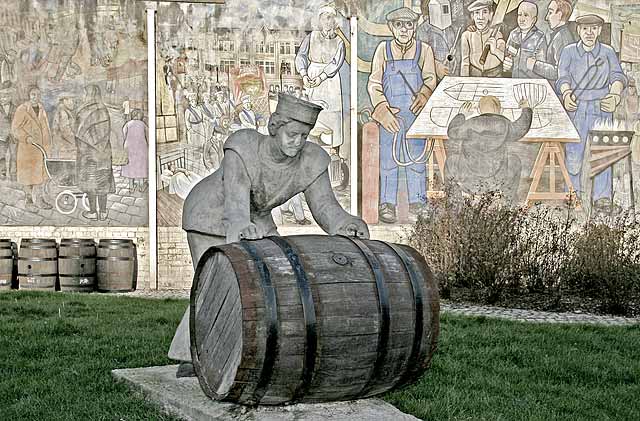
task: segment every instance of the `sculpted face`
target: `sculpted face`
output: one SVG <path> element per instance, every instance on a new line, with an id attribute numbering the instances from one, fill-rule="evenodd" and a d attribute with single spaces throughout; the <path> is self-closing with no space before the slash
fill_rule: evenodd
<path id="1" fill-rule="evenodd" d="M 305 145 L 307 137 L 312 128 L 310 125 L 296 121 L 290 121 L 290 122 L 279 128 L 276 134 L 276 137 L 279 143 L 281 152 L 289 157 L 294 157 L 299 154 Z"/>
<path id="2" fill-rule="evenodd" d="M 488 7 L 484 7 L 480 9 L 473 11 L 473 19 L 476 26 L 478 30 L 482 31 L 488 27 L 491 22 L 493 18 L 493 13 Z"/>
<path id="3" fill-rule="evenodd" d="M 522 31 L 527 31 L 531 29 L 535 24 L 537 20 L 537 8 L 534 3 L 524 2 L 519 5 L 518 11 L 518 25 Z"/>
<path id="4" fill-rule="evenodd" d="M 416 22 L 412 21 L 402 20 L 396 20 L 388 23 L 393 36 L 400 44 L 406 44 L 410 42 L 413 38 L 415 33 L 416 26 Z"/>
<path id="5" fill-rule="evenodd" d="M 557 3 L 555 1 L 551 1 L 548 7 L 547 16 L 546 14 L 545 20 L 548 22 L 551 29 L 554 29 L 561 25 L 562 21 L 562 13 L 558 7 Z"/>
<path id="6" fill-rule="evenodd" d="M 586 47 L 593 47 L 598 39 L 603 28 L 599 25 L 591 24 L 584 24 L 578 26 L 577 30 L 580 38 L 583 43 Z"/>

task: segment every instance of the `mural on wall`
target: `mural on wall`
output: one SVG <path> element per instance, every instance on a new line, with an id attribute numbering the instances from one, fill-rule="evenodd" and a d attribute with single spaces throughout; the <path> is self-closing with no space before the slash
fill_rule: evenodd
<path id="1" fill-rule="evenodd" d="M 587 216 L 639 209 L 640 146 L 636 81 L 640 68 L 640 29 L 633 21 L 640 11 L 640 5 L 622 1 L 556 0 L 414 0 L 375 2 L 366 0 L 359 3 L 358 64 L 358 114 L 361 139 L 362 213 L 368 223 L 396 224 L 410 222 L 433 201 L 453 190 L 469 196 L 485 190 L 500 190 L 511 202 L 558 204 L 572 199 Z"/>
<path id="2" fill-rule="evenodd" d="M 148 150 L 146 127 L 147 118 L 145 12 L 144 3 L 131 0 L 22 0 L 0 3 L 0 225 L 89 225 L 140 226 L 148 224 L 147 173 L 146 166 Z"/>
<path id="3" fill-rule="evenodd" d="M 231 133 L 244 128 L 252 128 L 266 135 L 270 114 L 276 109 L 278 93 L 283 92 L 318 103 L 324 108 L 308 140 L 320 144 L 331 157 L 329 172 L 334 191 L 343 207 L 350 207 L 349 185 L 351 137 L 349 131 L 349 23 L 347 9 L 343 2 L 311 1 L 278 1 L 254 0 L 242 3 L 232 2 L 225 5 L 161 4 L 157 16 L 157 109 L 158 225 L 181 227 L 181 214 L 184 198 L 197 182 L 218 168 L 222 159 L 224 142 Z M 303 195 L 298 195 L 274 211 L 273 216 L 277 225 L 310 225 L 313 221 Z"/>

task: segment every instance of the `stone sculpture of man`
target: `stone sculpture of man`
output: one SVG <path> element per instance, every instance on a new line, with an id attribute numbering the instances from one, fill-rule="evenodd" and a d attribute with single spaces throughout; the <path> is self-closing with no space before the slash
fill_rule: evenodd
<path id="1" fill-rule="evenodd" d="M 298 193 L 304 193 L 313 217 L 322 229 L 328 233 L 369 238 L 368 226 L 361 219 L 346 212 L 337 201 L 331 187 L 328 171 L 330 156 L 319 146 L 305 140 L 315 124 L 322 107 L 286 94 L 279 94 L 278 104 L 268 123 L 269 136 L 252 129 L 239 130 L 228 138 L 224 146 L 224 157 L 220 168 L 197 184 L 186 198 L 183 213 L 183 228 L 186 232 L 194 267 L 207 249 L 217 245 L 278 235 L 277 228 L 271 216 L 271 210 L 281 205 Z M 171 345 L 169 358 L 183 362 L 177 375 L 192 375 L 188 320 L 188 311 L 182 320 Z"/>

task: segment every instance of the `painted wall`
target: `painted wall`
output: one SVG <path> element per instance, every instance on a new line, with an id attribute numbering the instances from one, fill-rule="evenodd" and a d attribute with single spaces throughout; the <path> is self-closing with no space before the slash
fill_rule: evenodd
<path id="1" fill-rule="evenodd" d="M 95 226 L 146 226 L 148 221 L 147 170 L 148 143 L 145 132 L 147 119 L 145 14 L 144 3 L 131 0 L 22 0 L 1 3 L 0 9 L 0 224 L 7 225 Z"/>
<path id="2" fill-rule="evenodd" d="M 320 144 L 331 156 L 330 176 L 335 193 L 342 205 L 348 209 L 350 205 L 349 185 L 351 137 L 349 131 L 349 59 L 348 54 L 350 30 L 347 8 L 339 3 L 323 7 L 324 1 L 260 1 L 230 2 L 226 5 L 162 4 L 158 10 L 157 37 L 158 179 L 158 222 L 160 226 L 181 226 L 181 208 L 184 198 L 191 185 L 219 168 L 224 141 L 232 133 L 243 128 L 254 128 L 266 135 L 269 118 L 277 105 L 277 94 L 283 92 L 316 101 L 325 107 L 309 140 Z M 303 196 L 299 195 L 273 212 L 276 225 L 311 225 L 313 220 Z M 312 80 L 325 70 L 329 76 L 314 87 L 304 83 L 302 75 L 307 74 Z"/>
<path id="3" fill-rule="evenodd" d="M 488 30 L 481 39 L 500 38 L 511 48 L 499 58 L 491 54 L 481 73 L 477 59 L 471 59 L 471 73 L 464 66 L 465 45 L 470 45 L 471 55 L 478 54 L 479 42 L 471 46 L 476 23 L 468 9 L 473 1 L 453 0 L 359 2 L 358 64 L 358 108 L 361 144 L 360 163 L 362 174 L 361 202 L 363 215 L 369 223 L 388 225 L 412 222 L 423 207 L 452 190 L 469 194 L 487 190 L 500 190 L 513 203 L 543 203 L 553 205 L 562 203 L 570 181 L 582 206 L 581 211 L 589 215 L 627 210 L 633 206 L 630 184 L 639 192 L 640 142 L 633 132 L 638 130 L 638 95 L 635 86 L 640 55 L 633 18 L 638 6 L 625 2 L 573 1 L 567 32 L 578 40 L 575 18 L 590 13 L 601 16 L 605 22 L 598 40 L 605 45 L 613 45 L 615 66 L 620 65 L 626 84 L 614 114 L 601 114 L 599 103 L 594 105 L 597 115 L 585 118 L 581 107 L 576 114 L 566 110 L 559 97 L 558 77 L 527 68 L 527 57 L 535 57 L 541 62 L 550 62 L 546 46 L 552 40 L 554 23 L 547 19 L 548 7 L 557 7 L 557 2 L 539 1 L 530 6 L 538 33 L 531 32 L 522 40 L 518 19 L 519 0 L 511 1 L 499 31 Z M 395 64 L 387 64 L 387 54 L 375 73 L 374 54 L 379 45 L 393 45 L 399 31 L 389 27 L 386 15 L 406 5 L 419 15 L 415 27 L 402 29 L 414 41 L 422 41 L 423 50 L 431 50 L 436 57 L 415 68 L 403 61 L 414 57 L 413 51 L 404 58 L 400 51 L 393 57 Z M 425 67 L 432 67 L 436 76 L 435 92 L 421 111 L 410 110 L 421 82 L 408 81 L 398 73 L 423 72 Z M 530 128 L 514 138 L 506 133 L 515 126 L 499 120 L 506 118 L 513 122 L 522 114 L 518 102 L 524 96 L 533 107 L 533 120 Z M 499 99 L 502 117 L 478 119 L 480 98 L 491 95 Z M 581 81 L 574 79 L 571 87 L 591 89 L 600 77 L 615 77 L 608 65 L 595 70 Z M 383 128 L 392 119 L 384 109 L 385 103 L 402 110 L 396 119 L 401 126 L 399 131 Z M 585 73 L 586 67 L 567 55 L 569 74 Z M 465 101 L 470 101 L 468 117 L 454 121 Z M 611 174 L 604 182 L 601 175 L 592 182 L 591 174 L 608 168 Z M 621 32 L 628 48 L 620 61 Z M 375 92 L 376 86 L 385 93 L 381 99 Z M 640 206 L 640 196 L 635 192 L 635 207 Z M 563 176 L 564 167 L 568 168 L 569 176 Z M 496 0 L 492 10 L 501 7 Z M 605 131 L 596 138 L 598 128 Z"/>

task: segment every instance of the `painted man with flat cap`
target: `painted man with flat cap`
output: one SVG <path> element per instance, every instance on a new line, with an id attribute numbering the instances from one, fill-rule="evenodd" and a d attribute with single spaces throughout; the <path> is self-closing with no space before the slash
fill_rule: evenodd
<path id="1" fill-rule="evenodd" d="M 387 223 L 397 222 L 396 212 L 399 176 L 399 170 L 401 166 L 405 169 L 410 210 L 418 214 L 426 202 L 426 166 L 415 158 L 424 155 L 426 139 L 407 139 L 406 133 L 426 104 L 436 86 L 435 60 L 432 48 L 424 42 L 416 41 L 415 36 L 419 15 L 407 7 L 391 11 L 386 17 L 393 39 L 381 42 L 377 47 L 372 60 L 372 69 L 368 82 L 368 91 L 374 110 L 371 117 L 380 124 L 380 174 L 379 215 L 380 221 Z"/>
<path id="2" fill-rule="evenodd" d="M 461 69 L 461 76 L 482 77 L 500 77 L 502 74 L 502 67 L 505 55 L 506 44 L 502 33 L 498 30 L 495 34 L 491 26 L 494 14 L 494 4 L 492 0 L 476 0 L 468 6 L 468 10 L 473 20 L 476 30 L 467 29 L 462 35 L 461 40 L 461 54 L 462 58 Z M 485 46 L 489 46 L 490 50 L 483 64 L 480 62 Z"/>
<path id="3" fill-rule="evenodd" d="M 330 156 L 319 146 L 305 140 L 315 124 L 322 107 L 289 95 L 280 94 L 275 112 L 271 115 L 268 126 L 269 135 L 263 135 L 252 129 L 239 130 L 228 138 L 224 146 L 224 157 L 220 168 L 197 184 L 186 198 L 183 211 L 183 228 L 186 232 L 194 268 L 205 251 L 212 246 L 279 235 L 271 215 L 272 209 L 283 204 L 299 193 L 303 192 L 315 221 L 327 233 L 369 238 L 368 226 L 361 219 L 346 212 L 337 201 L 331 187 L 328 171 Z M 169 358 L 185 362 L 191 361 L 189 343 L 188 314 L 186 312 L 170 347 Z M 183 371 L 188 371 L 188 364 L 183 364 Z"/>
<path id="4" fill-rule="evenodd" d="M 627 80 L 614 49 L 608 45 L 603 44 L 598 40 L 605 20 L 595 15 L 585 15 L 576 19 L 578 33 L 580 40 L 576 43 L 566 46 L 561 53 L 558 68 L 558 79 L 556 85 L 562 96 L 562 102 L 578 131 L 582 142 L 566 144 L 566 165 L 574 188 L 581 196 L 583 205 L 588 206 L 592 200 L 597 208 L 606 211 L 612 204 L 612 171 L 611 167 L 596 176 L 592 188 L 589 189 L 589 171 L 585 171 L 584 164 L 589 158 L 589 153 L 585 153 L 587 146 L 588 133 L 598 125 L 613 125 L 613 113 L 621 102 L 621 94 L 627 84 Z"/>

